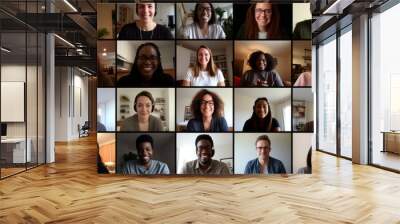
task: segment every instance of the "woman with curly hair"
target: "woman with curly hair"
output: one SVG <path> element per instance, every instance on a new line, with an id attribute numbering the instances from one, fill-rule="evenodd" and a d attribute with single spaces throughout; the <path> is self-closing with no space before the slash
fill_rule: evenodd
<path id="1" fill-rule="evenodd" d="M 241 78 L 241 86 L 254 86 L 275 87 L 280 87 L 284 86 L 284 85 L 280 76 L 274 69 L 276 63 L 275 63 L 274 59 L 270 54 L 260 51 L 256 51 L 251 54 L 249 58 L 248 63 L 251 68 L 251 70 L 246 71 Z"/>
<path id="2" fill-rule="evenodd" d="M 194 118 L 188 121 L 187 127 L 187 131 L 204 132 L 221 132 L 228 131 L 227 123 L 223 115 L 224 104 L 218 95 L 208 90 L 203 89 L 196 94 L 193 99 L 191 105 L 191 111 L 194 117 Z"/>

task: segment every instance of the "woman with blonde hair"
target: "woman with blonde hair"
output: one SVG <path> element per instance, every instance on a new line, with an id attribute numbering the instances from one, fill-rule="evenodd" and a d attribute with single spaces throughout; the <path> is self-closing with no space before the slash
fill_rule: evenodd
<path id="1" fill-rule="evenodd" d="M 225 86 L 225 79 L 223 74 L 221 70 L 217 68 L 214 62 L 211 49 L 206 46 L 202 45 L 197 49 L 196 57 L 196 61 L 195 65 L 191 68 L 189 68 L 184 81 L 183 82 L 183 86 Z"/>

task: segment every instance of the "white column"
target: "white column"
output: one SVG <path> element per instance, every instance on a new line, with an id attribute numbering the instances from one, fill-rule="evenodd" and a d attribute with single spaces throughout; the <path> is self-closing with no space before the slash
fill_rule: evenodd
<path id="1" fill-rule="evenodd" d="M 359 164 L 368 164 L 368 59 L 368 19 L 367 15 L 362 15 L 354 20 L 352 26 L 352 53 L 353 51 L 352 60 L 353 64 L 352 69 L 353 74 L 352 85 L 352 93 L 353 97 L 352 106 L 353 107 L 352 112 L 352 162 Z"/>

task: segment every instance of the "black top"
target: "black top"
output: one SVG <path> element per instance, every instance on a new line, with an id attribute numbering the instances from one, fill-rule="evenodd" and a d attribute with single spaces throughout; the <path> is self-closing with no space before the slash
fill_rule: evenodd
<path id="1" fill-rule="evenodd" d="M 141 75 L 137 74 L 138 75 L 129 75 L 121 77 L 118 81 L 117 84 L 118 87 L 173 87 L 175 86 L 175 82 L 173 78 L 167 74 L 155 75 L 154 74 L 152 78 L 148 83 L 143 80 Z"/>
<path id="2" fill-rule="evenodd" d="M 262 125 L 258 122 L 253 121 L 252 117 L 245 122 L 243 129 L 243 131 L 248 132 L 255 131 L 272 131 L 270 130 L 265 130 L 266 128 L 267 127 L 263 128 L 261 127 Z M 279 128 L 280 126 L 278 121 L 274 118 L 272 118 L 271 130 L 272 129 Z"/>
<path id="3" fill-rule="evenodd" d="M 141 31 L 136 25 L 136 23 L 131 23 L 129 24 L 124 25 L 119 33 L 118 38 L 120 40 L 149 40 L 153 39 L 157 40 L 168 39 L 173 39 L 173 37 L 171 33 L 168 29 L 168 28 L 162 25 L 156 23 L 156 27 L 151 31 Z"/>

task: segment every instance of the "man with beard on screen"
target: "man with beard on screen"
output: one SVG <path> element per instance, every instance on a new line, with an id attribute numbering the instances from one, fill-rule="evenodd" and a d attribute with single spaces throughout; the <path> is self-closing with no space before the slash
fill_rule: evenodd
<path id="1" fill-rule="evenodd" d="M 183 168 L 182 172 L 183 174 L 206 175 L 229 175 L 230 171 L 228 167 L 225 163 L 212 159 L 215 153 L 213 140 L 210 135 L 202 134 L 196 137 L 195 143 L 197 159 L 186 163 Z"/>

